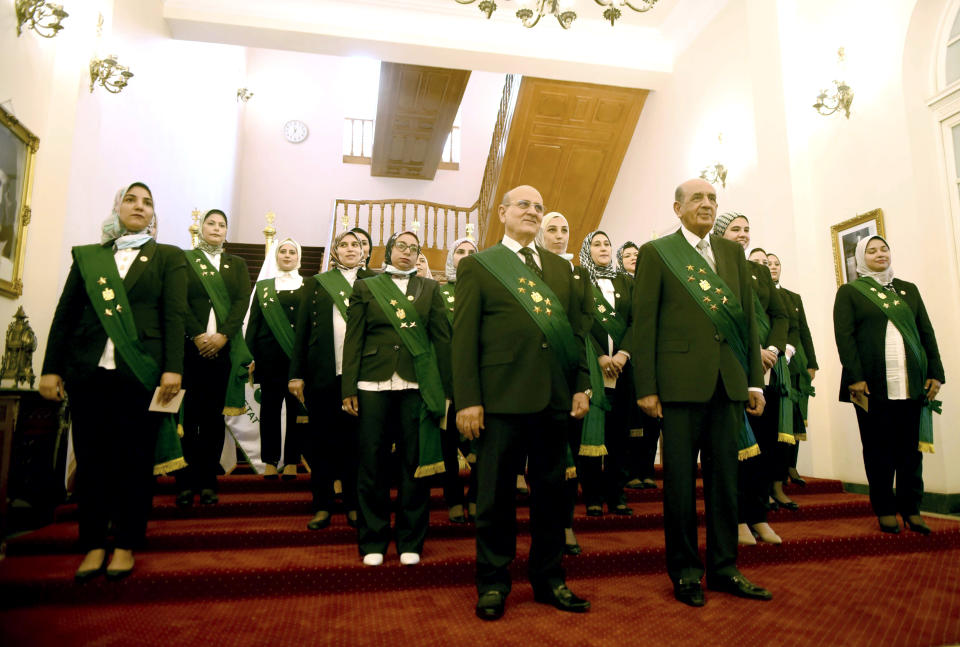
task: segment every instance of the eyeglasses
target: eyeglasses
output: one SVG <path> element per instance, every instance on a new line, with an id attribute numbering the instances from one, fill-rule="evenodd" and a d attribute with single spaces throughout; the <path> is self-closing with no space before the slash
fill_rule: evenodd
<path id="1" fill-rule="evenodd" d="M 539 203 L 534 203 L 528 200 L 519 200 L 514 202 L 510 202 L 508 206 L 515 206 L 521 209 L 521 210 L 525 210 L 532 206 L 537 213 L 542 215 L 545 209 L 543 204 Z"/>
<path id="2" fill-rule="evenodd" d="M 411 254 L 418 255 L 421 249 L 419 245 L 413 244 L 408 245 L 402 242 L 394 242 L 393 248 L 403 253 L 407 253 L 409 251 Z"/>

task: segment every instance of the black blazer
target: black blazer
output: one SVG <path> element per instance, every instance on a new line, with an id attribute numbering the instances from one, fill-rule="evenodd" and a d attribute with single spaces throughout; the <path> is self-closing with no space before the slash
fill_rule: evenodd
<path id="1" fill-rule="evenodd" d="M 886 398 L 885 342 L 888 319 L 886 315 L 851 285 L 845 284 L 837 290 L 834 307 L 834 325 L 836 341 L 842 367 L 839 400 L 849 402 L 849 385 L 861 381 L 866 381 L 870 392 L 870 398 Z M 893 285 L 897 294 L 888 293 L 889 298 L 903 298 L 914 314 L 921 343 L 927 354 L 928 364 L 926 375 L 921 376 L 920 383 L 932 378 L 945 383 L 944 373 L 934 332 L 918 289 L 914 284 L 894 278 Z M 918 374 L 919 369 L 910 352 L 905 352 L 908 380 Z M 924 394 L 910 391 L 909 398 L 920 399 Z"/>
<path id="2" fill-rule="evenodd" d="M 144 349 L 157 363 L 163 372 L 183 374 L 183 346 L 186 281 L 186 269 L 182 251 L 176 247 L 149 241 L 140 250 L 123 281 L 134 317 L 138 338 Z M 43 365 L 42 374 L 59 374 L 66 383 L 90 379 L 96 369 L 105 346 L 107 335 L 87 294 L 78 265 L 74 261 L 53 318 Z M 135 376 L 118 351 L 115 355 L 117 370 L 135 380 Z"/>
<path id="3" fill-rule="evenodd" d="M 807 321 L 801 297 L 798 293 L 783 288 L 779 289 L 787 296 L 790 301 L 790 306 L 795 312 L 798 330 L 797 331 L 799 343 L 802 345 L 807 358 L 808 368 L 818 369 L 815 351 Z"/>
<path id="4" fill-rule="evenodd" d="M 763 375 L 759 352 L 752 286 L 752 268 L 739 245 L 712 234 L 710 240 L 717 266 L 717 272 L 739 299 L 748 321 L 748 374 L 744 370 L 724 337 L 720 334 L 683 285 L 666 266 L 651 242 L 641 246 L 633 291 L 632 342 L 628 348 L 632 351 L 637 398 L 657 393 L 663 402 L 706 402 L 713 396 L 719 376 L 731 401 L 748 400 L 748 387 L 763 387 Z M 684 244 L 688 244 L 679 230 L 671 236 L 679 236 Z"/>
<path id="5" fill-rule="evenodd" d="M 251 287 L 248 269 L 244 259 L 238 256 L 222 253 L 220 261 L 220 272 L 230 298 L 230 310 L 225 322 L 217 315 L 217 331 L 232 339 L 242 334 L 242 325 L 250 300 Z M 200 279 L 192 268 L 186 272 L 187 290 L 187 308 L 184 321 L 187 336 L 192 338 L 206 331 L 208 318 L 212 303 Z"/>
<path id="6" fill-rule="evenodd" d="M 594 285 L 590 279 L 589 274 L 579 266 L 573 271 L 585 281 L 590 289 L 589 296 L 587 303 L 590 316 L 589 323 L 590 336 L 598 355 L 609 355 L 608 336 L 602 325 L 596 318 L 594 312 L 595 306 L 593 302 L 594 294 Z M 623 274 L 619 274 L 611 280 L 615 290 L 615 301 L 613 305 L 618 317 L 626 324 L 628 331 L 631 322 L 632 312 L 632 279 Z M 619 346 L 614 345 L 614 353 L 622 349 L 630 352 L 627 347 L 628 335 L 625 335 Z"/>
<path id="7" fill-rule="evenodd" d="M 251 305 L 245 336 L 245 341 L 255 361 L 255 380 L 259 382 L 266 380 L 281 380 L 286 382 L 288 378 L 290 360 L 280 345 L 264 315 L 259 298 L 254 298 Z M 298 319 L 298 311 L 302 301 L 302 294 L 307 291 L 308 281 L 316 281 L 305 279 L 303 285 L 295 290 L 277 291 L 279 304 L 296 336 L 295 325 Z"/>
<path id="8" fill-rule="evenodd" d="M 357 395 L 358 381 L 382 381 L 390 379 L 395 372 L 406 381 L 417 382 L 413 358 L 366 284 L 366 279 L 357 279 L 347 310 L 347 329 L 344 342 L 342 386 L 342 398 Z M 406 300 L 405 305 L 414 307 L 435 348 L 442 382 L 447 395 L 451 394 L 450 359 L 451 328 L 436 280 L 413 276 L 408 279 L 406 295 L 414 297 L 412 301 Z"/>
<path id="9" fill-rule="evenodd" d="M 771 327 L 766 339 L 759 340 L 763 348 L 776 347 L 781 355 L 784 353 L 788 335 L 789 321 L 786 307 L 773 281 L 768 267 L 759 263 L 748 261 L 753 287 L 763 308 L 770 320 Z"/>
<path id="10" fill-rule="evenodd" d="M 462 259 L 458 267 L 453 351 L 454 399 L 459 409 L 482 404 L 486 413 L 505 414 L 535 413 L 548 408 L 569 411 L 573 393 L 589 389 L 589 376 L 583 347 L 587 323 L 592 317 L 584 298 L 588 285 L 571 271 L 569 262 L 538 246 L 544 279 L 559 299 L 581 348 L 578 364 L 575 370 L 567 371 L 549 345 L 541 330 L 514 297 L 475 257 L 488 251 Z"/>
<path id="11" fill-rule="evenodd" d="M 294 348 L 289 370 L 289 379 L 304 379 L 306 389 L 323 390 L 333 385 L 337 379 L 334 343 L 333 316 L 334 303 L 328 293 L 315 278 L 305 279 L 298 315 Z M 360 269 L 357 273 L 357 280 L 378 275 L 371 270 Z M 340 395 L 339 391 L 336 397 L 339 401 Z"/>

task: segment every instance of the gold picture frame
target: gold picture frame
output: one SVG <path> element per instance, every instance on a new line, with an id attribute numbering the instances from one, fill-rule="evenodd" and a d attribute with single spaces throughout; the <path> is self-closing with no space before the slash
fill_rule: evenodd
<path id="1" fill-rule="evenodd" d="M 878 208 L 856 216 L 835 225 L 831 226 L 831 233 L 837 283 L 838 287 L 857 279 L 856 270 L 855 251 L 857 242 L 863 238 L 871 236 L 878 236 L 885 237 L 882 209 Z"/>
<path id="2" fill-rule="evenodd" d="M 35 158 L 39 145 L 39 139 L 8 111 L 0 105 L 0 163 L 0 294 L 13 298 L 21 297 L 23 290 L 23 270 L 27 232 L 31 217 L 30 199 L 32 194 L 33 173 Z"/>

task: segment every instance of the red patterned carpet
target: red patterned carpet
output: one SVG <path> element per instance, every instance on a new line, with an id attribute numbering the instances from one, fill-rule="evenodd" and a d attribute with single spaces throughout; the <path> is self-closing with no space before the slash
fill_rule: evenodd
<path id="1" fill-rule="evenodd" d="M 943 645 L 960 642 L 960 522 L 928 518 L 933 534 L 927 538 L 907 531 L 896 536 L 879 533 L 866 497 L 844 493 L 837 482 L 811 479 L 807 488 L 790 491 L 802 509 L 771 513 L 771 524 L 786 541 L 782 546 L 761 545 L 741 549 L 739 563 L 746 576 L 774 591 L 774 600 L 765 604 L 707 592 L 708 606 L 695 610 L 675 602 L 664 570 L 662 519 L 659 491 L 631 492 L 635 517 L 586 518 L 580 505 L 575 525 L 584 554 L 564 560 L 571 588 L 594 604 L 587 615 L 565 614 L 534 602 L 524 575 L 528 537 L 528 511 L 521 505 L 515 583 L 503 621 L 487 624 L 473 617 L 473 528 L 449 523 L 436 489 L 430 534 L 420 566 L 404 568 L 391 552 L 382 568 L 365 568 L 360 563 L 352 531 L 338 515 L 329 529 L 313 533 L 304 528 L 310 514 L 306 475 L 293 482 L 266 482 L 254 476 L 225 477 L 219 505 L 177 511 L 170 493 L 157 495 L 147 548 L 137 553 L 137 571 L 124 582 L 73 584 L 72 573 L 77 566 L 75 508 L 63 505 L 55 524 L 13 540 L 0 567 L 0 645 L 259 645 L 285 643 L 304 645 L 562 645 Z"/>

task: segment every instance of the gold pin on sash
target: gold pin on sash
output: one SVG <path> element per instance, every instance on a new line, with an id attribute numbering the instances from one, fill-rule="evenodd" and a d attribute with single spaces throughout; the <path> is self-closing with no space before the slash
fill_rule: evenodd
<path id="1" fill-rule="evenodd" d="M 105 311 L 105 315 L 109 316 L 113 316 L 113 313 L 111 309 L 110 308 L 106 308 Z"/>
<path id="2" fill-rule="evenodd" d="M 407 295 L 407 299 L 408 301 L 413 302 L 415 298 L 413 295 Z"/>
<path id="3" fill-rule="evenodd" d="M 404 310 L 402 309 L 397 309 L 395 313 L 396 317 L 401 320 L 405 319 L 406 315 Z"/>
<path id="4" fill-rule="evenodd" d="M 702 290 L 707 291 L 711 289 L 711 285 L 708 281 L 704 279 L 699 282 L 699 286 L 700 286 Z"/>
<path id="5" fill-rule="evenodd" d="M 102 292 L 102 298 L 106 301 L 111 301 L 115 298 L 115 294 L 113 290 L 109 288 L 105 288 Z"/>
<path id="6" fill-rule="evenodd" d="M 395 299 L 391 299 L 388 303 L 392 306 L 396 306 L 398 302 Z"/>
<path id="7" fill-rule="evenodd" d="M 98 284 L 103 285 L 107 283 L 107 279 L 106 278 L 101 276 L 101 277 L 98 278 Z"/>
<path id="8" fill-rule="evenodd" d="M 531 299 L 536 303 L 540 303 L 543 299 L 542 295 L 538 292 L 533 292 L 531 295 Z"/>

